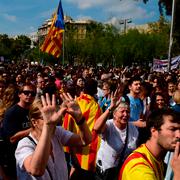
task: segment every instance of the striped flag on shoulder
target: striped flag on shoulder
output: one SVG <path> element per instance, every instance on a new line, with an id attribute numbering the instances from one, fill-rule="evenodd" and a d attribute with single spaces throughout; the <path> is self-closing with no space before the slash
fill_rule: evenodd
<path id="1" fill-rule="evenodd" d="M 53 19 L 51 26 L 47 35 L 40 49 L 41 49 L 41 51 L 45 52 L 54 56 L 57 58 L 59 57 L 62 51 L 63 43 L 63 33 L 65 25 L 64 24 L 64 18 L 63 11 L 61 3 L 61 0 L 60 0 L 57 12 L 54 16 Z"/>

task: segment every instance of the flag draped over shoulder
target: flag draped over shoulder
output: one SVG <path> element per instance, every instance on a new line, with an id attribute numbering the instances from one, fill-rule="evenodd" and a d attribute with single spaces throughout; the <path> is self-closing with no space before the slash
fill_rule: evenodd
<path id="1" fill-rule="evenodd" d="M 47 35 L 40 49 L 41 49 L 41 51 L 48 53 L 56 57 L 57 59 L 60 55 L 62 50 L 63 43 L 63 39 L 64 23 L 64 18 L 63 11 L 61 3 L 61 0 L 60 0 L 57 12 L 54 16 L 53 19 L 51 26 Z"/>
<path id="2" fill-rule="evenodd" d="M 87 94 L 82 94 L 76 100 L 80 107 L 84 117 L 85 117 L 86 121 L 87 124 L 92 134 L 92 141 L 89 145 L 81 147 L 78 147 L 78 149 L 76 149 L 76 157 L 79 164 L 82 169 L 86 170 L 95 171 L 96 159 L 97 152 L 100 144 L 100 138 L 97 133 L 93 130 L 95 122 L 99 118 L 101 114 L 101 110 L 100 107 L 93 97 Z M 79 134 L 79 128 L 75 122 L 73 117 L 69 114 L 66 114 L 64 118 L 63 125 L 64 129 L 71 131 L 77 134 Z M 69 152 L 69 147 L 65 147 L 64 150 L 65 152 Z"/>

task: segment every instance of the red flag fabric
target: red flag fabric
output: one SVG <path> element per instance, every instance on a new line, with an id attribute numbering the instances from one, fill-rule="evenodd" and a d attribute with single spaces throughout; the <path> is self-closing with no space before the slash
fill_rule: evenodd
<path id="1" fill-rule="evenodd" d="M 40 49 L 41 49 L 41 51 L 45 52 L 54 56 L 57 58 L 59 57 L 62 51 L 63 44 L 63 40 L 64 22 L 64 17 L 61 2 L 60 0 L 57 12 L 54 16 L 51 26 L 47 35 Z"/>

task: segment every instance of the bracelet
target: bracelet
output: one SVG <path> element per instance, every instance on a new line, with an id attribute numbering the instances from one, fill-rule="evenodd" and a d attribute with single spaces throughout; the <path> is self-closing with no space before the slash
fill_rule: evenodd
<path id="1" fill-rule="evenodd" d="M 83 124 L 86 120 L 84 116 L 83 116 L 79 122 L 77 122 L 75 123 L 79 126 Z"/>

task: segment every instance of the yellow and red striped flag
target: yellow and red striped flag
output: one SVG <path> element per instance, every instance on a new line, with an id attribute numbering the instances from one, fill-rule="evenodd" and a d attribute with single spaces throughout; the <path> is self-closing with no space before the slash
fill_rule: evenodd
<path id="1" fill-rule="evenodd" d="M 40 49 L 41 49 L 41 51 L 45 52 L 54 56 L 57 58 L 59 57 L 62 51 L 63 44 L 63 40 L 64 22 L 64 18 L 63 11 L 61 3 L 61 0 L 60 0 L 57 12 L 54 16 L 51 26 L 47 35 Z"/>
<path id="2" fill-rule="evenodd" d="M 100 107 L 93 97 L 87 94 L 81 94 L 76 100 L 80 107 L 84 117 L 85 117 L 86 121 L 87 124 L 92 134 L 92 142 L 88 145 L 87 146 L 79 147 L 76 150 L 76 157 L 79 164 L 82 169 L 91 171 L 95 171 L 96 163 L 96 157 L 97 153 L 100 143 L 100 138 L 97 133 L 93 130 L 95 122 L 100 116 L 102 112 Z M 73 117 L 69 114 L 66 114 L 64 120 L 63 125 L 64 129 L 71 131 L 77 134 L 79 134 L 79 128 L 75 122 Z M 70 151 L 69 147 L 65 147 L 64 150 L 66 152 L 70 152 Z"/>

